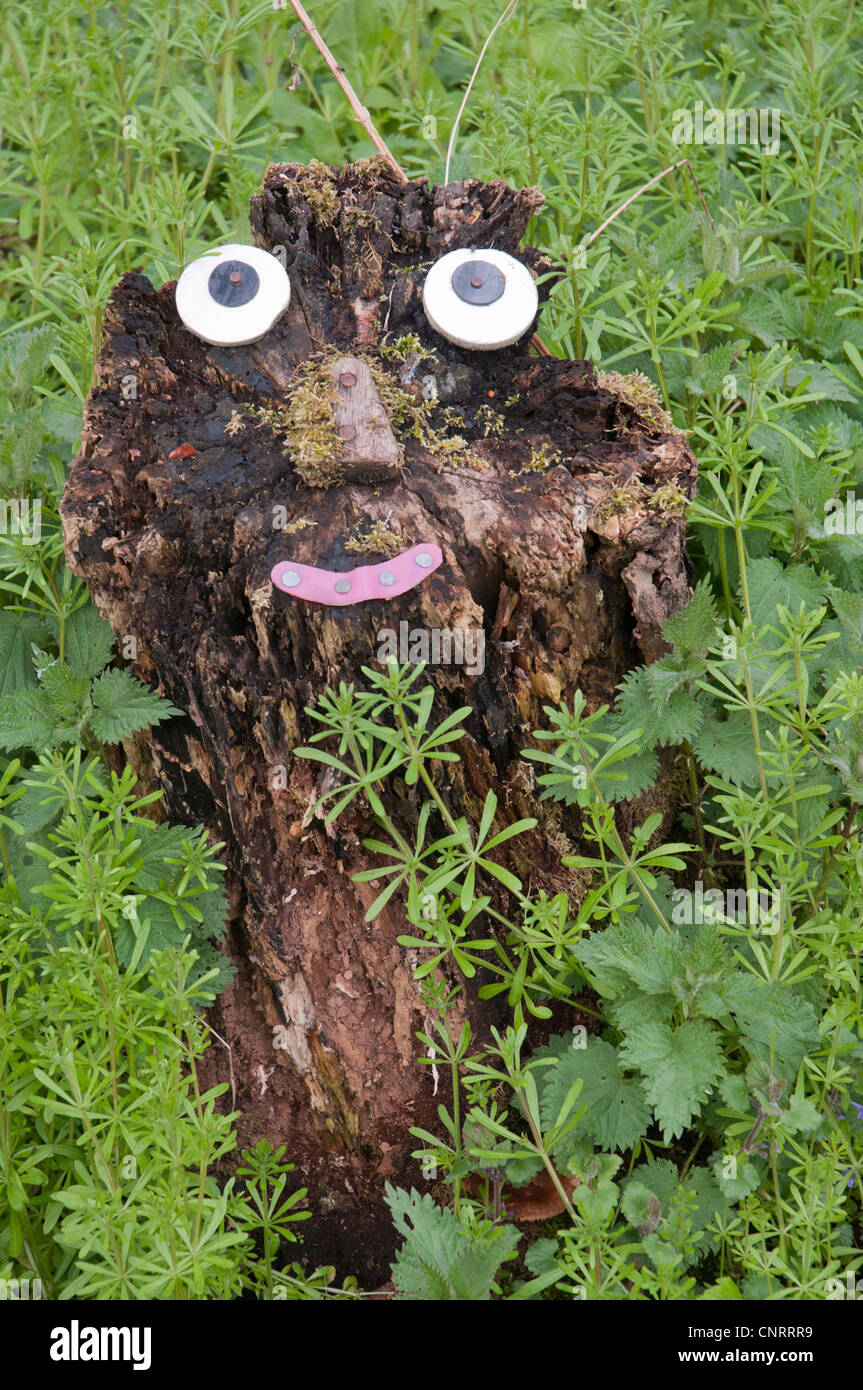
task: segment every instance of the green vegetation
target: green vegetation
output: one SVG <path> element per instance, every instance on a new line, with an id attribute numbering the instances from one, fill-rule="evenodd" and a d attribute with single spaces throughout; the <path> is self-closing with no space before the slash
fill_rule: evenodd
<path id="1" fill-rule="evenodd" d="M 339 735 L 343 751 L 306 750 L 341 770 L 331 819 L 362 792 L 381 822 L 365 877 L 384 883 L 369 919 L 401 888 L 433 1027 L 420 1043 L 452 1085 L 436 1133 L 416 1132 L 417 1151 L 444 1178 L 434 1197 L 390 1189 L 392 1216 L 403 1241 L 393 1275 L 400 1298 L 819 1299 L 861 1267 L 863 839 L 863 527 L 856 529 L 855 489 L 863 491 L 863 158 L 858 92 L 863 25 L 844 0 L 739 0 L 731 14 L 706 0 L 682 7 L 649 0 L 577 10 L 555 0 L 521 0 L 481 70 L 460 133 L 452 174 L 540 184 L 548 200 L 528 232 L 559 269 L 539 330 L 556 354 L 594 359 L 617 395 L 633 390 L 690 435 L 701 473 L 687 532 L 699 583 L 691 606 L 667 625 L 670 655 L 627 676 L 610 711 L 550 707 L 530 758 L 546 796 L 577 809 L 590 852 L 570 861 L 588 884 L 581 902 L 529 895 L 505 861 L 529 823 L 507 825 L 490 797 L 478 826 L 451 820 L 434 781 L 434 763 L 458 757 L 459 717 L 436 725 L 416 671 L 354 674 L 318 701 L 322 740 Z M 217 1183 L 214 1165 L 236 1145 L 234 1121 L 198 1083 L 198 1063 L 212 1040 L 202 1010 L 225 983 L 218 853 L 203 831 L 160 824 L 158 800 L 115 771 L 117 743 L 175 713 L 132 677 L 63 557 L 58 506 L 94 369 L 107 293 L 125 269 L 166 281 L 215 241 L 247 239 L 247 204 L 269 160 L 312 161 L 321 222 L 336 217 L 324 164 L 368 156 L 370 146 L 314 49 L 272 0 L 48 1 L 6 9 L 0 47 L 0 233 L 5 263 L 0 301 L 0 853 L 0 1277 L 35 1277 L 58 1298 L 356 1297 L 355 1286 L 283 1261 L 304 1206 L 280 1151 L 248 1151 L 233 1182 Z M 406 171 L 439 181 L 458 101 L 501 3 L 315 0 L 313 15 Z M 675 144 L 676 113 L 699 104 L 781 114 L 780 143 Z M 659 748 L 670 749 L 688 794 L 672 841 L 658 845 L 655 815 L 624 835 L 613 810 L 656 780 Z M 505 994 L 511 1021 L 484 1047 L 453 1021 L 455 998 L 434 968 L 446 960 L 465 990 Z M 499 1197 L 543 1172 L 561 1210 L 528 1236 L 509 1223 Z M 527 1022 L 591 988 L 594 1020 L 528 1051 Z M 415 845 L 390 826 L 379 789 L 396 772 L 420 792 Z M 683 167 L 659 179 L 588 247 L 587 238 L 627 197 L 685 155 L 691 159 L 710 217 Z M 405 413 L 401 427 L 457 456 L 470 446 Z M 491 908 L 490 882 L 508 889 L 508 915 Z M 742 923 L 727 893 L 750 893 Z"/>

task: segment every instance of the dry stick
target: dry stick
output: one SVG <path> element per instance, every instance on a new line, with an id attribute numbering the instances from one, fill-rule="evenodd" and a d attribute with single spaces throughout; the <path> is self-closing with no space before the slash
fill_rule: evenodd
<path id="1" fill-rule="evenodd" d="M 321 54 L 348 100 L 359 122 L 378 151 L 387 161 L 393 170 L 406 185 L 409 179 L 373 125 L 368 109 L 363 105 L 343 69 L 337 62 L 308 14 L 299 0 L 290 0 L 291 6 L 315 46 Z"/>
<path id="2" fill-rule="evenodd" d="M 585 249 L 590 246 L 613 221 L 620 215 L 640 196 L 667 175 L 681 167 L 686 168 L 694 184 L 704 212 L 712 228 L 716 230 L 715 223 L 708 209 L 696 177 L 688 159 L 682 159 L 667 168 L 646 183 L 620 205 L 590 236 L 585 244 Z M 530 341 L 541 356 L 554 356 L 538 335 L 534 334 Z"/>
<path id="3" fill-rule="evenodd" d="M 646 183 L 620 205 L 591 235 L 586 243 L 586 247 L 590 246 L 608 226 L 640 196 L 667 175 L 681 167 L 686 167 L 693 181 L 704 211 L 711 226 L 715 232 L 715 224 L 709 212 L 697 180 L 688 159 L 682 159 L 667 168 Z"/>
<path id="4" fill-rule="evenodd" d="M 537 353 L 541 356 L 551 357 L 555 355 L 546 345 L 538 333 L 533 333 L 531 340 L 531 345 L 536 349 Z"/>
<path id="5" fill-rule="evenodd" d="M 466 89 L 452 129 L 445 163 L 444 184 L 448 184 L 450 167 L 454 146 L 460 123 L 463 114 L 471 91 L 481 66 L 486 52 L 497 30 L 513 13 L 519 0 L 511 0 L 491 30 L 481 50 L 474 69 Z"/>

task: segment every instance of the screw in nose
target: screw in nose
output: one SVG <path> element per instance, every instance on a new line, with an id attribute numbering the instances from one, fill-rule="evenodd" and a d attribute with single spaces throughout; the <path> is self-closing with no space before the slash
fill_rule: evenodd
<path id="1" fill-rule="evenodd" d="M 340 374 L 339 381 L 342 386 L 349 389 L 356 385 L 357 379 L 356 374 L 350 371 L 346 371 Z"/>

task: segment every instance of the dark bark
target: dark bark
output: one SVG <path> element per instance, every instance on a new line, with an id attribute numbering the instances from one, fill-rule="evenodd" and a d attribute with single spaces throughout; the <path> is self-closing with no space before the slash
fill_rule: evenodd
<path id="1" fill-rule="evenodd" d="M 394 900 L 372 927 L 362 920 L 376 887 L 351 883 L 351 873 L 370 865 L 360 841 L 374 826 L 357 802 L 329 832 L 311 810 L 320 789 L 315 767 L 292 753 L 314 731 L 303 711 L 325 688 L 374 663 L 379 628 L 485 627 L 486 671 L 471 678 L 456 666 L 430 668 L 439 717 L 464 702 L 472 707 L 458 763 L 442 783 L 454 813 L 474 819 L 488 787 L 497 789 L 504 822 L 539 814 L 539 831 L 514 843 L 509 863 L 534 888 L 577 888 L 558 862 L 579 826 L 535 799 L 534 774 L 519 754 L 544 719 L 541 706 L 584 690 L 592 707 L 610 698 L 624 671 L 661 653 L 660 623 L 689 597 L 681 520 L 666 499 L 692 496 L 696 463 L 683 437 L 654 423 L 618 393 L 600 388 L 590 363 L 528 356 L 529 334 L 511 349 L 485 354 L 456 349 L 428 329 L 420 301 L 425 268 L 452 247 L 495 245 L 543 271 L 539 255 L 518 245 L 541 195 L 498 183 L 400 187 L 376 160 L 341 171 L 274 165 L 251 209 L 253 240 L 283 256 L 294 287 L 290 310 L 264 341 L 243 349 L 211 349 L 182 328 L 169 284 L 156 291 L 142 275 L 125 275 L 108 305 L 98 375 L 62 506 L 68 558 L 117 634 L 137 640 L 135 671 L 186 712 L 128 750 L 142 776 L 164 788 L 167 816 L 208 825 L 225 842 L 235 909 L 231 938 L 239 975 L 215 1011 L 213 1024 L 232 1047 L 243 1143 L 267 1133 L 302 1168 L 320 1215 L 306 1230 L 310 1251 L 369 1275 L 391 1239 L 379 1196 L 384 1178 L 416 1183 L 408 1126 L 436 1124 L 429 1070 L 415 1064 L 424 1011 L 406 954 L 395 942 L 405 918 Z M 459 411 L 468 451 L 450 443 L 456 424 L 433 411 L 425 444 L 393 423 L 405 453 L 401 478 L 320 488 L 305 485 L 270 425 L 243 412 L 243 402 L 268 407 L 294 398 L 300 373 L 328 350 L 363 356 L 420 404 L 433 376 L 440 402 Z M 271 587 L 270 569 L 283 558 L 343 571 L 370 560 L 345 548 L 350 537 L 377 520 L 399 535 L 399 549 L 434 540 L 444 549 L 444 566 L 400 599 L 333 608 L 285 597 Z M 415 333 L 432 358 L 396 360 L 379 353 L 385 344 Z M 416 816 L 416 794 L 402 785 L 393 789 L 392 812 L 407 827 Z M 651 804 L 671 812 L 675 795 L 668 778 L 653 791 Z M 227 1079 L 227 1057 L 217 1045 L 208 1064 L 213 1078 Z M 273 1050 L 273 1026 L 287 1026 L 289 1050 Z M 315 523 L 291 534 L 274 529 L 274 519 Z"/>

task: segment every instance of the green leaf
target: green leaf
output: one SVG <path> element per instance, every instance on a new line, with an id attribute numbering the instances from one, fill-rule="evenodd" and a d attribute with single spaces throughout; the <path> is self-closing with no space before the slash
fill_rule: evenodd
<path id="1" fill-rule="evenodd" d="M 731 1202 L 739 1202 L 756 1190 L 763 1179 L 766 1165 L 761 1159 L 739 1153 L 729 1155 L 718 1151 L 710 1157 L 709 1162 L 718 1186 L 726 1199 Z"/>
<path id="2" fill-rule="evenodd" d="M 784 1130 L 790 1133 L 797 1132 L 810 1133 L 816 1130 L 822 1122 L 822 1116 L 813 1102 L 804 1096 L 796 1094 L 792 1096 L 789 1108 L 783 1112 L 779 1119 L 779 1123 Z"/>
<path id="3" fill-rule="evenodd" d="M 60 720 L 73 724 L 77 723 L 85 714 L 90 690 L 90 682 L 86 676 L 76 675 L 66 664 L 56 660 L 49 660 L 49 663 L 38 671 L 40 683 L 52 709 Z M 48 659 L 41 653 L 37 653 L 40 660 Z"/>
<path id="4" fill-rule="evenodd" d="M 43 691 L 22 689 L 15 692 L 0 704 L 0 749 L 7 751 L 28 746 L 41 753 L 56 745 L 61 726 L 46 696 Z"/>
<path id="5" fill-rule="evenodd" d="M 652 1105 L 666 1141 L 679 1137 L 698 1114 L 724 1070 L 718 1033 L 705 1019 L 686 1020 L 676 1029 L 661 1023 L 647 1024 L 632 1031 L 621 1046 L 621 1056 L 626 1063 L 644 1074 L 645 1092 Z"/>
<path id="6" fill-rule="evenodd" d="M 593 933 L 579 940 L 575 952 L 578 960 L 592 975 L 601 994 L 614 999 L 630 991 L 633 985 L 646 994 L 660 996 L 672 1006 L 671 981 L 682 968 L 684 941 L 678 932 L 668 933 L 660 926 L 653 928 L 636 919 L 629 919 Z"/>
<path id="7" fill-rule="evenodd" d="M 450 1210 L 437 1207 L 430 1195 L 396 1189 L 387 1182 L 385 1200 L 390 1208 L 396 1229 L 405 1239 L 392 1266 L 393 1279 L 399 1299 L 430 1301 L 486 1301 L 490 1299 L 494 1279 L 500 1264 L 514 1254 L 521 1235 L 513 1226 L 496 1227 L 481 1233 L 465 1229 Z"/>
<path id="8" fill-rule="evenodd" d="M 2 609 L 0 613 L 0 700 L 19 689 L 36 687 L 37 681 L 31 656 L 31 646 L 45 641 L 46 630 L 41 621 L 31 614 Z"/>
<path id="9" fill-rule="evenodd" d="M 0 395 L 7 395 L 15 399 L 30 396 L 34 387 L 44 376 L 57 340 L 55 329 L 46 325 L 41 325 L 29 331 L 18 331 L 8 336 L 0 345 Z"/>
<path id="10" fill-rule="evenodd" d="M 816 609 L 826 602 L 827 586 L 809 565 L 795 565 L 785 568 L 773 557 L 764 557 L 749 561 L 747 570 L 752 619 L 756 628 L 776 623 L 776 610 L 778 605 L 788 608 L 793 616 L 797 615 L 801 602 L 809 610 Z"/>
<path id="11" fill-rule="evenodd" d="M 676 1198 L 685 1195 L 690 1235 L 696 1237 L 695 1246 L 700 1252 L 718 1243 L 718 1237 L 707 1233 L 707 1228 L 715 1216 L 725 1205 L 725 1199 L 710 1168 L 702 1166 L 692 1168 L 681 1183 L 676 1163 L 668 1159 L 657 1159 L 651 1156 L 646 1162 L 638 1166 L 632 1178 L 627 1180 L 623 1192 L 628 1195 L 632 1187 L 645 1187 L 659 1202 L 665 1215 Z"/>
<path id="12" fill-rule="evenodd" d="M 124 670 L 111 669 L 99 676 L 93 684 L 92 698 L 95 709 L 92 721 L 93 732 L 104 743 L 118 742 L 138 731 L 159 724 L 168 718 L 183 713 L 150 690 Z"/>
<path id="13" fill-rule="evenodd" d="M 652 750 L 659 744 L 675 744 L 691 738 L 700 725 L 703 716 L 698 703 L 680 683 L 686 678 L 678 669 L 662 668 L 657 673 L 653 667 L 642 667 L 627 674 L 619 685 L 616 709 L 610 721 L 611 730 L 619 736 L 635 729 L 642 729 L 641 747 Z M 652 778 L 645 786 L 654 782 L 658 765 L 654 757 Z"/>
<path id="14" fill-rule="evenodd" d="M 562 1161 L 568 1157 L 575 1144 L 584 1137 L 592 1138 L 600 1149 L 609 1151 L 629 1149 L 646 1131 L 652 1118 L 639 1080 L 625 1075 L 614 1047 L 601 1039 L 589 1038 L 585 1048 L 572 1047 L 572 1034 L 550 1039 L 549 1044 L 534 1053 L 531 1060 L 554 1057 L 557 1064 L 537 1072 L 540 1091 L 540 1113 L 546 1133 L 559 1121 L 559 1114 L 574 1082 L 580 1078 L 583 1086 L 576 1100 L 584 1110 L 577 1127 L 554 1146 L 555 1156 Z"/>
<path id="15" fill-rule="evenodd" d="M 663 636 L 675 646 L 675 653 L 683 662 L 699 667 L 716 640 L 718 618 L 709 582 L 702 580 L 697 585 L 689 604 L 679 612 L 666 620 L 663 626 Z"/>
<path id="16" fill-rule="evenodd" d="M 693 750 L 701 765 L 709 771 L 720 774 L 730 781 L 742 786 L 754 785 L 758 780 L 758 768 L 751 721 L 747 710 L 732 710 L 723 719 L 715 712 L 711 712 L 700 729 L 694 734 L 691 740 Z"/>
<path id="17" fill-rule="evenodd" d="M 716 1283 L 709 1285 L 699 1297 L 699 1301 L 726 1301 L 743 1299 L 743 1295 L 738 1286 L 730 1276 L 723 1276 Z"/>
<path id="18" fill-rule="evenodd" d="M 76 610 L 67 621 L 65 633 L 65 661 L 75 673 L 92 678 L 97 676 L 111 660 L 114 646 L 114 636 L 110 627 L 101 617 L 93 605 L 89 604 Z"/>
<path id="19" fill-rule="evenodd" d="M 739 1028 L 752 1054 L 774 1066 L 774 1070 L 789 1080 L 795 1076 L 805 1055 L 818 1048 L 820 1041 L 817 1015 L 812 1005 L 781 982 L 763 982 L 754 977 L 740 974 L 731 980 L 723 992 L 724 1003 L 735 1016 Z"/>

